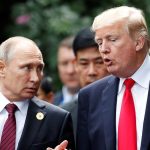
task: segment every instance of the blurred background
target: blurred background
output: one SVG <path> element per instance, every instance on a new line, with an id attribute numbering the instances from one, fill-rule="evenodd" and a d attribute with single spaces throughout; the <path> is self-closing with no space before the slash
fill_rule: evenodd
<path id="1" fill-rule="evenodd" d="M 0 43 L 9 37 L 18 35 L 23 36 L 30 38 L 36 42 L 40 48 L 43 54 L 45 64 L 45 71 L 44 69 L 45 74 L 51 76 L 53 79 L 55 90 L 59 89 L 61 86 L 58 76 L 57 67 L 57 59 L 56 59 L 58 44 L 64 37 L 76 34 L 81 28 L 91 25 L 94 18 L 97 15 L 102 11 L 108 8 L 123 5 L 134 6 L 139 8 L 143 10 L 147 21 L 148 27 L 150 27 L 150 0 L 1 0 L 0 3 Z"/>

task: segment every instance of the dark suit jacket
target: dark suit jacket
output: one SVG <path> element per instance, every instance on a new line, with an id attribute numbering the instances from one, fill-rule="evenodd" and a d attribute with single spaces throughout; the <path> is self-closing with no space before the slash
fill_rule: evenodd
<path id="1" fill-rule="evenodd" d="M 70 112 L 72 117 L 73 125 L 75 139 L 76 139 L 76 135 L 77 121 L 77 116 L 78 104 L 78 100 L 76 99 L 74 100 L 73 100 L 67 103 L 60 105 L 60 107 Z"/>
<path id="2" fill-rule="evenodd" d="M 108 76 L 101 80 L 97 81 L 94 83 L 82 89 L 79 94 L 78 104 L 78 117 L 77 138 L 77 150 L 116 150 L 116 106 L 117 94 L 119 82 L 119 78 L 117 78 L 113 76 Z M 150 150 L 150 91 L 148 95 L 146 110 L 145 115 L 143 129 L 141 146 L 140 150 Z"/>
<path id="3" fill-rule="evenodd" d="M 25 123 L 23 131 L 18 146 L 17 150 L 46 150 L 47 147 L 51 147 L 53 148 L 59 144 L 65 139 L 69 141 L 69 149 L 74 150 L 74 142 L 72 124 L 70 113 L 58 107 L 43 101 L 36 98 L 34 98 L 29 102 L 29 106 Z M 45 116 L 42 120 L 36 119 L 39 118 L 35 116 L 40 112 Z"/>

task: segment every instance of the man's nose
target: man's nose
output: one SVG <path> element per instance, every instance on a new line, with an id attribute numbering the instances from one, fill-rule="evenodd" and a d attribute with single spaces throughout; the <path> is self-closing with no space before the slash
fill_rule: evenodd
<path id="1" fill-rule="evenodd" d="M 88 72 L 89 75 L 95 75 L 96 71 L 96 69 L 94 63 L 90 63 L 89 65 Z"/>
<path id="2" fill-rule="evenodd" d="M 103 42 L 99 48 L 100 53 L 104 53 L 109 52 L 109 47 L 107 42 L 105 41 L 103 41 Z"/>
<path id="3" fill-rule="evenodd" d="M 39 81 L 39 77 L 37 71 L 35 70 L 33 70 L 31 74 L 31 81 L 35 82 Z"/>
<path id="4" fill-rule="evenodd" d="M 73 63 L 69 63 L 67 67 L 67 71 L 70 73 L 73 73 L 75 71 L 75 67 Z"/>

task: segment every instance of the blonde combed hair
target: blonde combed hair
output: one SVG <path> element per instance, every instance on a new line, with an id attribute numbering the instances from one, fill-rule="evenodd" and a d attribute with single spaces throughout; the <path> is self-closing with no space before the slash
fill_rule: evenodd
<path id="1" fill-rule="evenodd" d="M 95 18 L 92 25 L 92 29 L 95 33 L 96 30 L 105 26 L 113 25 L 113 24 L 118 22 L 121 21 L 125 21 L 124 27 L 125 27 L 132 38 L 139 36 L 140 36 L 144 37 L 146 42 L 145 42 L 147 49 L 150 47 L 150 41 L 148 33 L 148 31 L 146 23 L 143 12 L 141 10 L 134 7 L 122 6 L 118 7 L 117 7 L 109 9 L 103 12 L 97 16 Z"/>

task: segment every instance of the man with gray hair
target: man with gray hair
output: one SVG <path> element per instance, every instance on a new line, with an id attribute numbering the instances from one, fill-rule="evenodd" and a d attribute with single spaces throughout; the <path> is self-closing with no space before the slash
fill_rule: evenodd
<path id="1" fill-rule="evenodd" d="M 149 150 L 150 148 L 150 98 L 150 89 L 149 85 L 150 81 L 150 58 L 148 54 L 150 43 L 147 27 L 142 11 L 134 7 L 122 6 L 106 10 L 95 18 L 93 23 L 92 28 L 95 33 L 95 40 L 98 44 L 100 53 L 108 71 L 111 75 L 88 86 L 82 89 L 79 94 L 78 105 L 78 115 L 77 138 L 77 149 L 81 150 Z"/>
<path id="2" fill-rule="evenodd" d="M 64 140 L 68 140 L 68 147 L 66 145 L 64 149 L 69 148 L 73 150 L 75 149 L 72 125 L 70 113 L 46 102 L 39 99 L 35 96 L 39 87 L 39 85 L 43 75 L 43 70 L 44 64 L 42 54 L 36 44 L 31 40 L 24 37 L 17 36 L 10 38 L 3 42 L 0 46 L 0 150 L 46 150 L 47 147 L 51 147 L 54 148 Z"/>

